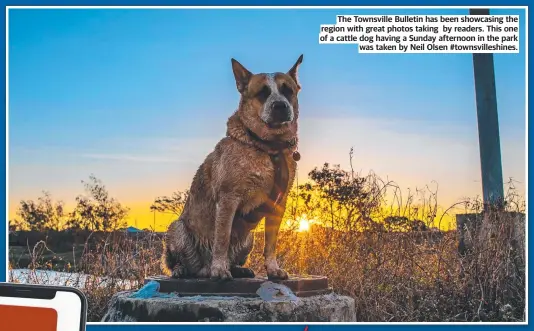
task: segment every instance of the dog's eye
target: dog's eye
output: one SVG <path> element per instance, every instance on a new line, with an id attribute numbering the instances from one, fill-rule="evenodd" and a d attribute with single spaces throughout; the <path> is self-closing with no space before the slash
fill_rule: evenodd
<path id="1" fill-rule="evenodd" d="M 256 96 L 260 101 L 264 101 L 270 96 L 271 92 L 270 88 L 268 86 L 264 86 L 256 95 Z"/>
<path id="2" fill-rule="evenodd" d="M 293 95 L 293 90 L 285 84 L 283 84 L 280 89 L 280 92 L 289 100 Z"/>

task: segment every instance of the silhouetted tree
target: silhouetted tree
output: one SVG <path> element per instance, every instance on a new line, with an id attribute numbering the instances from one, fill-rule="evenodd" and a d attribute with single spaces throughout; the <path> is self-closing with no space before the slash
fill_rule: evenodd
<path id="1" fill-rule="evenodd" d="M 157 197 L 154 201 L 152 205 L 150 206 L 150 210 L 158 212 L 174 214 L 179 217 L 182 212 L 188 197 L 188 191 L 185 192 L 173 192 L 171 196 L 165 196 Z"/>
<path id="2" fill-rule="evenodd" d="M 19 220 L 14 221 L 14 225 L 19 228 L 24 228 L 35 231 L 60 230 L 64 225 L 64 220 L 65 216 L 64 211 L 64 206 L 61 201 L 54 203 L 49 192 L 43 192 L 43 196 L 39 197 L 37 201 L 29 200 L 21 200 L 17 213 L 20 218 Z"/>
<path id="3" fill-rule="evenodd" d="M 402 216 L 389 216 L 384 219 L 384 223 L 386 230 L 390 232 L 399 231 L 427 231 L 428 229 L 427 225 L 423 221 L 415 219 L 411 220 L 409 218 Z"/>
<path id="4" fill-rule="evenodd" d="M 16 218 L 14 219 L 10 219 L 9 222 L 9 229 L 10 233 L 16 231 L 27 230 L 29 229 L 27 225 L 21 220 Z"/>
<path id="5" fill-rule="evenodd" d="M 76 206 L 69 221 L 69 227 L 97 231 L 112 231 L 126 226 L 126 219 L 129 209 L 110 196 L 104 184 L 92 174 L 87 182 L 82 181 L 87 195 L 81 195 L 76 198 Z"/>
<path id="6" fill-rule="evenodd" d="M 322 168 L 315 168 L 308 175 L 312 182 L 298 186 L 299 195 L 293 194 L 292 199 L 297 197 L 303 201 L 304 209 L 319 211 L 321 215 L 312 215 L 322 220 L 324 225 L 334 230 L 377 230 L 377 223 L 372 220 L 372 214 L 378 211 L 382 200 L 382 193 L 378 184 L 373 176 L 362 177 L 351 171 L 345 171 L 338 165 L 332 165 L 325 163 Z"/>

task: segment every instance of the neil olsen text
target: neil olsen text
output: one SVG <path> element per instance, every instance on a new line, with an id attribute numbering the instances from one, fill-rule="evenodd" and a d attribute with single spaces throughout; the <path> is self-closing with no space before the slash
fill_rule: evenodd
<path id="1" fill-rule="evenodd" d="M 450 44 L 448 45 L 430 44 L 420 43 L 422 44 L 410 44 L 409 47 L 399 47 L 399 50 L 407 51 L 408 49 L 411 51 L 461 51 L 503 51 L 501 50 L 514 51 L 518 49 L 513 45 L 493 44 L 469 45 Z M 381 51 L 382 50 L 394 51 L 397 50 L 397 45 L 389 45 L 385 44 L 381 45 L 377 44 L 377 50 Z"/>

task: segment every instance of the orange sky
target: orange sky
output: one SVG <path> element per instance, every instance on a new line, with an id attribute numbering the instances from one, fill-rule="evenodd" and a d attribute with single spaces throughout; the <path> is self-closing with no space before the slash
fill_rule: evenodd
<path id="1" fill-rule="evenodd" d="M 326 160 L 333 164 L 341 164 L 342 168 L 349 169 L 349 149 L 354 146 L 353 164 L 356 171 L 365 175 L 371 170 L 384 179 L 394 180 L 404 191 L 424 188 L 427 184 L 432 190 L 438 189 L 438 202 L 443 206 L 449 206 L 466 197 L 475 197 L 481 194 L 481 190 L 478 149 L 476 137 L 456 128 L 456 134 L 438 135 L 436 131 L 444 131 L 446 127 L 429 127 L 416 133 L 394 129 L 387 123 L 361 119 L 304 119 L 300 126 L 300 151 L 303 157 L 299 163 L 299 178 L 300 184 L 307 180 L 307 173 L 316 166 L 321 166 Z M 131 209 L 128 223 L 143 228 L 153 225 L 154 216 L 150 211 L 149 206 L 157 196 L 169 195 L 174 191 L 187 189 L 197 168 L 223 134 L 223 129 L 218 132 L 200 139 L 192 139 L 185 142 L 171 141 L 171 145 L 176 144 L 172 149 L 163 149 L 157 154 L 124 157 L 93 159 L 73 168 L 67 165 L 77 156 L 64 153 L 54 155 L 54 150 L 40 151 L 28 151 L 30 157 L 35 156 L 36 163 L 10 168 L 9 183 L 9 216 L 14 218 L 18 202 L 22 199 L 36 199 L 43 190 L 48 190 L 55 199 L 65 201 L 67 208 L 73 206 L 75 197 L 84 192 L 80 181 L 87 179 L 91 172 L 105 184 L 112 196 Z M 520 192 L 524 192 L 525 156 L 524 145 L 505 138 L 501 141 L 503 152 L 503 170 L 505 179 L 512 177 L 519 182 L 515 185 Z M 42 167 L 37 160 L 45 154 L 55 156 L 68 166 Z M 156 226 L 158 231 L 163 230 L 172 219 L 172 215 L 156 214 Z M 402 128 L 417 126 L 417 122 L 396 123 Z M 175 157 L 177 162 L 162 162 L 164 157 Z"/>

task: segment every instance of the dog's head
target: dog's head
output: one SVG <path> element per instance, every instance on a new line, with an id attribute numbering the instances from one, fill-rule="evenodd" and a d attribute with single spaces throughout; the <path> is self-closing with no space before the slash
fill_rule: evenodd
<path id="1" fill-rule="evenodd" d="M 237 61 L 232 59 L 232 67 L 236 82 L 237 89 L 241 95 L 240 105 L 238 111 L 240 117 L 246 127 L 258 135 L 263 139 L 270 140 L 282 138 L 292 133 L 296 135 L 297 121 L 299 113 L 298 94 L 301 88 L 298 79 L 298 69 L 303 59 L 303 55 L 301 55 L 291 69 L 285 73 L 280 72 L 272 73 L 265 73 L 253 74 Z"/>

